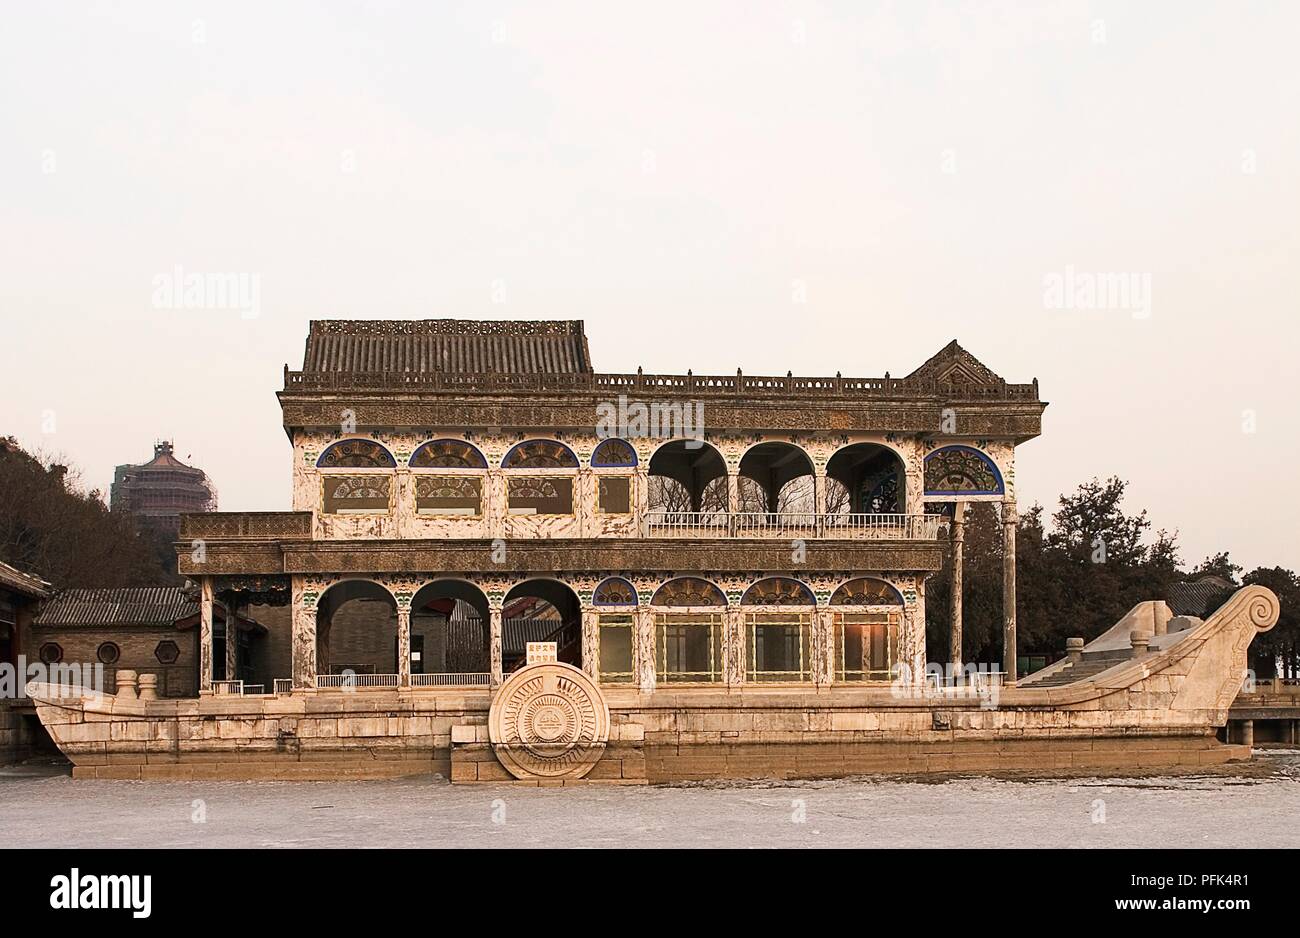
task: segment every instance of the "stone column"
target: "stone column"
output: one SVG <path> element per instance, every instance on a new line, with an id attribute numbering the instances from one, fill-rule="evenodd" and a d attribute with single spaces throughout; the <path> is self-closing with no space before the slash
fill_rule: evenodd
<path id="1" fill-rule="evenodd" d="M 742 685 L 745 681 L 747 659 L 743 613 L 739 606 L 728 606 L 724 614 L 724 680 L 729 685 Z"/>
<path id="2" fill-rule="evenodd" d="M 919 682 L 923 681 L 928 660 L 926 630 L 926 575 L 918 575 L 916 581 L 916 600 L 910 612 L 910 621 L 905 621 L 903 626 L 911 632 L 911 657 L 908 663 L 913 672 L 913 680 Z"/>
<path id="3" fill-rule="evenodd" d="M 199 684 L 200 694 L 212 692 L 213 672 L 213 634 L 214 630 L 213 615 L 213 585 L 211 577 L 205 576 L 200 579 L 201 594 L 200 599 L 199 660 Z"/>
<path id="4" fill-rule="evenodd" d="M 317 610 L 314 604 L 309 607 L 304 598 L 304 586 L 300 577 L 293 577 L 291 615 L 291 638 L 292 680 L 294 688 L 314 688 L 317 669 Z"/>
<path id="5" fill-rule="evenodd" d="M 814 509 L 819 518 L 826 513 L 827 497 L 827 476 L 824 470 L 814 471 Z"/>
<path id="6" fill-rule="evenodd" d="M 599 681 L 599 614 L 593 605 L 583 604 L 581 612 L 582 625 L 581 646 L 583 669 L 594 681 Z"/>
<path id="7" fill-rule="evenodd" d="M 232 596 L 228 596 L 224 605 L 225 611 L 225 629 L 226 635 L 225 658 L 225 680 L 238 680 L 237 670 L 238 662 L 238 607 Z"/>
<path id="8" fill-rule="evenodd" d="M 655 650 L 654 645 L 654 617 L 650 608 L 640 605 L 635 614 L 635 651 L 640 689 L 642 693 L 652 693 L 656 685 Z"/>
<path id="9" fill-rule="evenodd" d="M 813 655 L 814 682 L 820 686 L 834 683 L 835 663 L 833 613 L 832 609 L 819 606 L 814 614 L 812 651 Z"/>
<path id="10" fill-rule="evenodd" d="M 574 478 L 574 489 L 573 493 L 577 532 L 577 537 L 585 537 L 596 530 L 595 521 L 599 480 L 589 468 L 580 468 Z"/>
<path id="11" fill-rule="evenodd" d="M 727 477 L 728 501 L 728 513 L 733 516 L 738 512 L 740 500 L 739 491 L 739 480 L 740 478 L 738 470 L 734 472 L 729 471 Z"/>
<path id="12" fill-rule="evenodd" d="M 1004 565 L 1003 580 L 1004 636 L 1004 665 L 1006 686 L 1015 686 L 1017 677 L 1016 600 L 1016 538 L 1017 516 L 1015 501 L 1005 500 L 1002 507 Z"/>
<path id="13" fill-rule="evenodd" d="M 638 530 L 643 538 L 648 535 L 649 493 L 648 470 L 643 464 L 635 470 L 633 477 L 633 506 Z"/>
<path id="14" fill-rule="evenodd" d="M 493 687 L 499 686 L 503 679 L 503 610 L 500 604 L 492 604 L 489 610 L 490 626 L 489 634 L 491 683 Z"/>
<path id="15" fill-rule="evenodd" d="M 508 511 L 508 496 L 506 482 L 502 469 L 488 469 L 484 479 L 483 506 L 487 535 L 491 539 L 504 538 Z"/>
<path id="16" fill-rule="evenodd" d="M 963 620 L 963 561 L 964 539 L 964 503 L 958 501 L 954 506 L 954 516 L 950 527 L 951 547 L 950 630 L 950 659 L 953 675 L 958 678 L 961 674 L 962 662 Z"/>
<path id="17" fill-rule="evenodd" d="M 411 687 L 411 643 L 410 638 L 411 612 L 409 608 L 398 608 L 396 613 L 397 623 L 397 671 L 399 687 Z"/>

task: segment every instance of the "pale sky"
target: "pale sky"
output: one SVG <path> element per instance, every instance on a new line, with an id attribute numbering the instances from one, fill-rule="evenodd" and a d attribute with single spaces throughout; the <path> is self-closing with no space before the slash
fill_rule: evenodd
<path id="1" fill-rule="evenodd" d="M 1022 507 L 1112 473 L 1131 481 L 1129 508 L 1147 507 L 1157 527 L 1177 528 L 1187 562 L 1226 548 L 1240 564 L 1300 567 L 1295 346 L 1299 333 L 1300 3 L 1273 2 L 489 4 L 73 3 L 12 5 L 0 36 L 0 305 L 4 318 L 0 431 L 80 466 L 89 485 L 107 488 L 115 464 L 148 460 L 155 438 L 175 437 L 178 455 L 212 475 L 224 510 L 287 509 L 290 453 L 275 398 L 285 362 L 298 369 L 310 318 L 585 318 L 597 370 L 715 373 L 905 375 L 953 337 L 1009 381 L 1041 380 L 1045 434 L 1018 450 L 1017 482 Z M 185 272 L 250 274 L 261 284 L 257 318 L 233 310 L 157 308 L 153 288 L 179 264 Z M 1149 277 L 1149 317 L 1130 309 L 1050 309 L 1044 283 L 1067 272 Z"/>

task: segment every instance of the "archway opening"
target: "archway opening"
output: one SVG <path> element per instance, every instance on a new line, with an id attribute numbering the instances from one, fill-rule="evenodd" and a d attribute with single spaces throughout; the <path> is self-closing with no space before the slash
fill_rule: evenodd
<path id="1" fill-rule="evenodd" d="M 743 513 L 789 514 L 814 512 L 816 507 L 813 463 L 801 448 L 790 443 L 773 441 L 761 443 L 749 449 L 742 458 L 739 467 L 739 511 Z"/>
<path id="2" fill-rule="evenodd" d="M 446 579 L 427 584 L 416 593 L 412 602 L 410 645 L 410 672 L 413 685 L 438 684 L 443 677 L 474 675 L 485 677 L 490 673 L 490 616 L 487 598 L 477 586 L 462 580 Z"/>
<path id="3" fill-rule="evenodd" d="M 902 459 L 895 451 L 881 444 L 863 442 L 844 447 L 834 453 L 827 464 L 827 514 L 894 514 L 904 512 L 907 503 L 905 467 Z"/>
<path id="4" fill-rule="evenodd" d="M 317 615 L 317 646 L 318 686 L 356 687 L 397 685 L 397 635 L 396 604 L 391 593 L 377 582 L 350 579 L 331 586 L 319 600 Z"/>
<path id="5" fill-rule="evenodd" d="M 580 602 L 572 589 L 562 582 L 538 578 L 519 584 L 508 593 L 503 604 L 502 627 L 502 667 L 505 674 L 516 670 L 526 662 L 528 642 L 555 642 L 558 661 L 582 669 L 582 619 Z"/>
<path id="6" fill-rule="evenodd" d="M 721 454 L 709 444 L 693 440 L 678 440 L 664 444 L 653 454 L 648 467 L 648 501 L 652 515 L 669 516 L 687 513 L 703 513 L 725 519 L 728 508 L 727 468 Z"/>

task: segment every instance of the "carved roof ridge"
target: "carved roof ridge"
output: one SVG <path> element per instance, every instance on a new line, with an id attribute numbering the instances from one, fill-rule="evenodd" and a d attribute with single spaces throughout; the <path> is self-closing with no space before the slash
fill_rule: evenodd
<path id="1" fill-rule="evenodd" d="M 487 335 L 520 336 L 548 335 L 557 336 L 585 336 L 584 320 L 493 320 L 450 318 L 431 319 L 333 319 L 311 320 L 309 324 L 309 336 L 330 335 L 388 336 L 397 335 Z"/>
<path id="2" fill-rule="evenodd" d="M 985 365 L 953 339 L 924 363 L 904 378 L 904 383 L 932 383 L 938 385 L 960 386 L 981 385 L 1005 385 L 1005 380 Z"/>

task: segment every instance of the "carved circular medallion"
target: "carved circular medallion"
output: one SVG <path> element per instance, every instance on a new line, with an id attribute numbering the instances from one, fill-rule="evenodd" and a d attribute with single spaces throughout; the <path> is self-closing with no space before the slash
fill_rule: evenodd
<path id="1" fill-rule="evenodd" d="M 511 774 L 520 779 L 574 779 L 583 777 L 599 759 L 608 740 L 609 720 L 608 707 L 597 685 L 581 670 L 563 663 L 543 663 L 524 667 L 509 677 L 494 696 L 489 715 L 489 736 L 498 759 Z"/>

